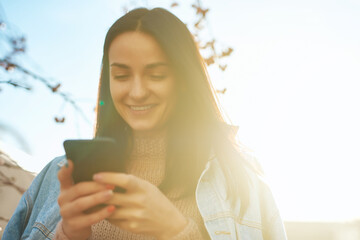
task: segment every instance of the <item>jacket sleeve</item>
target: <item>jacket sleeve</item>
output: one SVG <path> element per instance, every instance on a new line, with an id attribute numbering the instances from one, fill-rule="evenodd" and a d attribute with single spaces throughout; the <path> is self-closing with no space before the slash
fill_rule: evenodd
<path id="1" fill-rule="evenodd" d="M 4 240 L 16 239 L 20 239 L 21 235 L 24 230 L 28 220 L 30 213 L 31 209 L 29 207 L 28 200 L 29 196 L 27 190 L 23 195 L 15 211 L 10 220 L 7 224 L 2 238 Z"/>
<path id="2" fill-rule="evenodd" d="M 21 198 L 19 203 L 15 211 L 10 220 L 6 226 L 4 233 L 1 240 L 10 240 L 21 239 L 26 229 L 32 214 L 33 214 L 33 208 L 35 201 L 37 198 L 42 185 L 44 180 L 48 172 L 52 165 L 61 158 L 57 158 L 45 166 L 44 168 L 35 178 L 28 189 L 26 191 Z"/>
<path id="3" fill-rule="evenodd" d="M 278 208 L 272 192 L 267 184 L 262 180 L 260 190 L 261 198 L 262 218 L 263 232 L 263 236 L 264 240 L 286 240 L 287 238 L 286 233 L 282 219 Z"/>

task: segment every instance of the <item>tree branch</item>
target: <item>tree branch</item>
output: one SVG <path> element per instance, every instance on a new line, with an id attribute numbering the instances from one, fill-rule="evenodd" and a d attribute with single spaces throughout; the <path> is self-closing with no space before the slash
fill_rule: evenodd
<path id="1" fill-rule="evenodd" d="M 10 219 L 5 218 L 1 216 L 0 215 L 0 220 L 7 222 L 9 222 Z"/>
<path id="2" fill-rule="evenodd" d="M 8 177 L 2 172 L 0 170 L 0 175 L 1 183 L 5 185 L 7 185 L 13 187 L 21 194 L 23 194 L 26 190 L 23 188 L 15 184 L 13 179 Z"/>
<path id="3" fill-rule="evenodd" d="M 15 82 L 11 80 L 7 80 L 9 81 L 0 81 L 0 84 L 8 84 L 13 86 L 16 87 L 22 88 L 29 91 L 31 90 L 31 87 L 25 86 Z"/>
<path id="4" fill-rule="evenodd" d="M 11 62 L 6 59 L 0 59 L 0 66 L 5 66 L 5 69 L 9 70 L 9 66 L 10 67 L 19 71 L 34 79 L 39 81 L 42 83 L 55 94 L 57 94 L 61 96 L 64 100 L 72 105 L 76 111 L 78 111 L 83 118 L 86 122 L 90 123 L 85 114 L 72 98 L 66 93 L 62 92 L 58 90 L 61 85 L 60 83 L 56 84 L 55 86 L 51 85 L 47 79 L 29 70 L 28 70 L 21 66 L 15 63 Z M 7 83 L 17 87 L 23 87 L 16 83 L 9 81 L 5 82 Z"/>

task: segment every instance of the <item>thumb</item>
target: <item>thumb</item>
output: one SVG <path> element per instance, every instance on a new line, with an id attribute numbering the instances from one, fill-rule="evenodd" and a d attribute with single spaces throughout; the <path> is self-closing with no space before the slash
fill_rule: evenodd
<path id="1" fill-rule="evenodd" d="M 58 171 L 58 177 L 60 184 L 60 188 L 61 190 L 69 188 L 73 185 L 72 173 L 73 169 L 74 166 L 72 161 L 68 159 L 66 164 Z"/>

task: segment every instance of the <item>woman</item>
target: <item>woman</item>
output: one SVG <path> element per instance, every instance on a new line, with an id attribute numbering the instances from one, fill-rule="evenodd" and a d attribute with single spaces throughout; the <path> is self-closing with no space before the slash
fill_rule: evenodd
<path id="1" fill-rule="evenodd" d="M 126 144 L 126 173 L 97 173 L 92 181 L 73 184 L 71 176 L 73 164 L 62 157 L 53 160 L 37 177 L 22 199 L 4 234 L 4 239 L 28 238 L 33 239 L 227 239 L 286 239 L 282 222 L 268 187 L 261 179 L 250 157 L 236 145 L 234 129 L 225 124 L 216 102 L 215 95 L 208 78 L 205 65 L 190 32 L 180 20 L 164 9 L 157 8 L 152 10 L 137 9 L 128 13 L 116 21 L 109 30 L 105 39 L 97 109 L 96 137 L 111 137 Z M 108 205 L 91 213 L 85 211 L 99 204 Z M 124 188 L 124 193 L 113 193 L 114 186 Z"/>

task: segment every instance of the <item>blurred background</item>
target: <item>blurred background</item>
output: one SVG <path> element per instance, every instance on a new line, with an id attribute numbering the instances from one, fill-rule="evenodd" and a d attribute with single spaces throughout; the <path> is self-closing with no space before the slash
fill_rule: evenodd
<path id="1" fill-rule="evenodd" d="M 312 0 L 292 1 L 278 0 L 270 1 L 254 0 L 224 1 L 206 0 L 162 1 L 158 0 L 150 1 L 81 0 L 77 1 L 13 0 L 1 0 L 0 8 L 0 150 L 16 161 L 18 165 L 30 172 L 37 173 L 56 156 L 64 154 L 62 142 L 70 138 L 92 138 L 103 42 L 107 31 L 113 22 L 127 11 L 137 7 L 163 7 L 173 12 L 196 34 L 203 47 L 202 51 L 209 64 L 210 77 L 219 94 L 219 98 L 224 110 L 233 124 L 239 126 L 238 138 L 243 144 L 251 149 L 262 165 L 284 219 L 289 239 L 320 239 L 349 240 L 360 239 L 359 175 L 360 113 L 360 70 L 360 2 L 356 0 Z M 2 217 L 0 221 L 6 221 L 7 217 Z"/>

